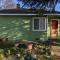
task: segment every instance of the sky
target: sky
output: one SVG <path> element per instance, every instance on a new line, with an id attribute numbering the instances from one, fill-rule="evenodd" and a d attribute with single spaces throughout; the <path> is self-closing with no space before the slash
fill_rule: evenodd
<path id="1" fill-rule="evenodd" d="M 60 3 L 57 3 L 56 7 L 55 8 L 56 11 L 60 11 Z"/>
<path id="2" fill-rule="evenodd" d="M 60 3 L 57 3 L 56 8 L 55 6 L 55 11 L 60 11 Z M 13 2 L 17 4 L 17 0 L 12 0 Z M 20 2 L 20 6 L 22 6 L 22 2 Z M 0 0 L 0 2 L 3 1 L 1 0 Z M 3 4 L 0 4 L 0 5 L 1 6 Z"/>

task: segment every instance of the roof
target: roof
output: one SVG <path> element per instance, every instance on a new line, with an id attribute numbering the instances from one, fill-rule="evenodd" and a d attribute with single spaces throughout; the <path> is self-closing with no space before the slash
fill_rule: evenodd
<path id="1" fill-rule="evenodd" d="M 4 10 L 0 10 L 0 13 L 4 13 L 9 14 L 7 13 L 12 14 L 10 13 L 15 14 L 20 14 L 23 13 L 21 14 L 27 13 L 25 14 L 32 13 L 37 13 L 37 11 L 36 10 L 26 9 L 2 9 Z"/>
<path id="2" fill-rule="evenodd" d="M 55 11 L 53 12 L 43 10 L 39 10 L 33 9 L 34 10 L 30 9 L 3 9 L 5 10 L 0 10 L 0 15 L 41 15 L 39 14 L 46 15 L 60 15 L 60 12 Z"/>

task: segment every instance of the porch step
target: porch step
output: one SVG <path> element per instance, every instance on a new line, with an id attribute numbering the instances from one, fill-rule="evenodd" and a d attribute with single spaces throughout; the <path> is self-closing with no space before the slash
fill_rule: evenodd
<path id="1" fill-rule="evenodd" d="M 52 49 L 54 53 L 54 60 L 60 60 L 60 46 L 52 46 Z"/>
<path id="2" fill-rule="evenodd" d="M 60 56 L 55 56 L 54 60 L 60 60 Z"/>

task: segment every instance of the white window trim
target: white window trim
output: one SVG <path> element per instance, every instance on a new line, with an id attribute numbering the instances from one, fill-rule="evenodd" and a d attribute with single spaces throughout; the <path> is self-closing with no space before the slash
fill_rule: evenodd
<path id="1" fill-rule="evenodd" d="M 47 41 L 48 39 L 48 26 L 49 28 L 48 19 L 48 15 L 46 18 L 47 23 L 46 21 L 47 27 L 46 25 L 47 33 Z"/>
<path id="2" fill-rule="evenodd" d="M 46 17 L 33 17 L 32 20 L 32 31 L 47 31 L 47 18 Z M 37 18 L 40 20 L 40 18 L 45 18 L 45 29 L 41 30 L 39 26 L 39 30 L 35 30 L 34 27 L 34 19 L 38 19 Z M 39 22 L 40 22 L 41 21 L 39 21 Z M 39 24 L 40 26 L 40 23 Z"/>

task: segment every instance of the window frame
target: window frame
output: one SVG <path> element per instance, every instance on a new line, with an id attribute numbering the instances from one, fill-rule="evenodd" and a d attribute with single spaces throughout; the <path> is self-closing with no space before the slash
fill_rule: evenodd
<path id="1" fill-rule="evenodd" d="M 45 17 L 33 17 L 32 20 L 32 31 L 47 31 L 47 18 Z M 39 19 L 39 23 L 41 18 L 46 18 L 44 19 L 45 21 L 45 29 L 40 29 L 40 22 L 39 25 L 39 29 L 35 30 L 34 27 L 34 19 Z"/>

